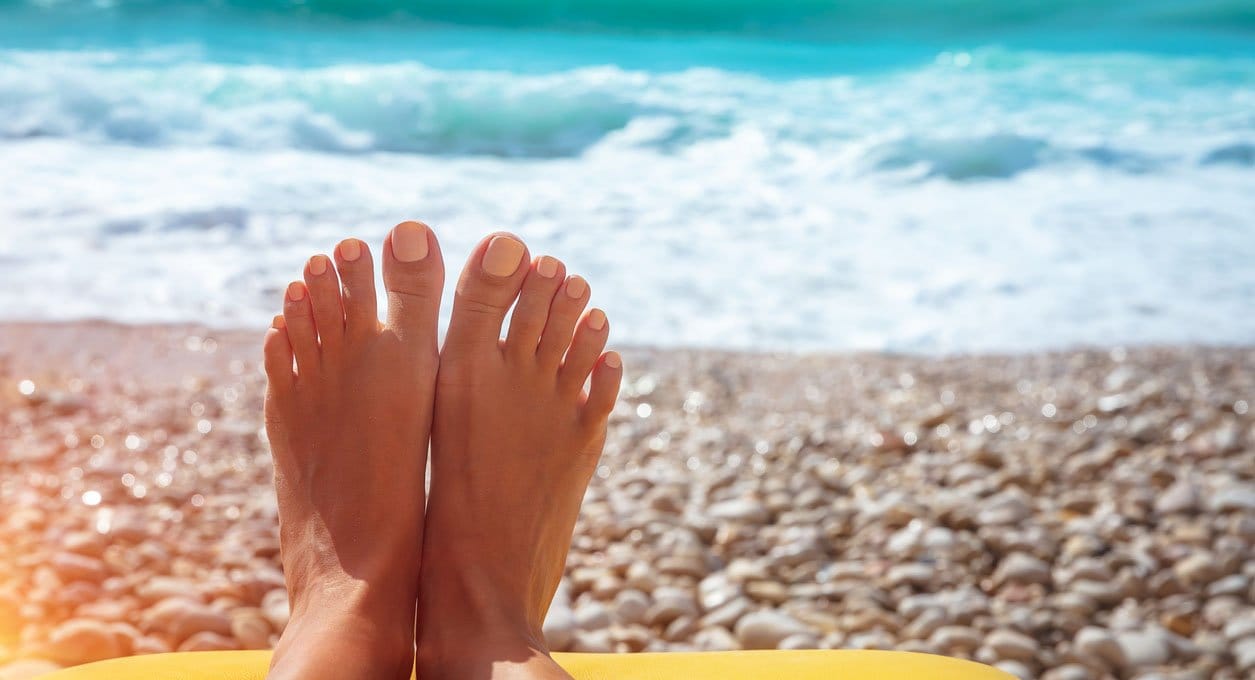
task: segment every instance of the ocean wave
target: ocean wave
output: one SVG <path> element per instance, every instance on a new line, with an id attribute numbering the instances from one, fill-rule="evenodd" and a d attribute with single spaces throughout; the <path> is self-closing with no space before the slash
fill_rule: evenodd
<path id="1" fill-rule="evenodd" d="M 1008 178 L 1042 166 L 1080 163 L 1136 175 L 1175 165 L 1252 164 L 1249 143 L 1216 146 L 1216 134 L 1244 139 L 1250 122 L 1233 114 L 1234 102 L 1251 98 L 1252 69 L 1222 64 L 1209 77 L 1199 64 L 1117 58 L 1105 60 L 994 54 L 971 54 L 960 69 L 952 56 L 913 70 L 881 75 L 777 79 L 708 68 L 659 73 L 605 65 L 534 74 L 492 70 L 443 70 L 415 62 L 299 67 L 202 62 L 188 55 L 0 51 L 0 142 L 45 137 L 141 147 L 221 147 L 254 150 L 303 150 L 337 154 L 388 153 L 519 158 L 574 158 L 599 148 L 644 150 L 654 154 L 718 153 L 728 145 L 752 138 L 777 155 L 818 153 L 849 160 L 846 174 L 889 174 L 901 178 L 961 181 Z M 1187 113 L 1143 91 L 1174 91 L 1191 106 Z M 1128 126 L 1130 115 L 1142 121 L 1140 129 Z"/>
<path id="2" fill-rule="evenodd" d="M 144 146 L 187 144 L 251 148 L 295 148 L 344 153 L 378 151 L 438 154 L 546 157 L 575 155 L 641 113 L 642 107 L 616 91 L 626 78 L 616 70 L 589 69 L 552 76 L 516 78 L 504 73 L 449 73 L 416 65 L 350 66 L 315 69 L 189 64 L 160 68 L 118 68 L 76 64 L 45 64 L 33 72 L 22 68 L 6 69 L 0 76 L 0 138 L 73 137 Z"/>

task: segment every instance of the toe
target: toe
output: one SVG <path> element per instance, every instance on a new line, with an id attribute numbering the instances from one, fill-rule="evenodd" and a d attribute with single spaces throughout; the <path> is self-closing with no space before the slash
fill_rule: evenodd
<path id="1" fill-rule="evenodd" d="M 444 281 L 443 260 L 436 240 L 430 229 L 424 223 L 409 221 L 397 225 L 385 239 L 384 250 L 383 276 L 388 298 L 387 325 L 403 337 L 426 338 L 434 342 Z"/>
<path id="2" fill-rule="evenodd" d="M 339 281 L 330 259 L 324 255 L 314 255 L 306 264 L 304 275 L 320 345 L 324 352 L 337 352 L 342 340 L 344 331 L 344 318 Z"/>
<path id="3" fill-rule="evenodd" d="M 270 389 L 277 394 L 284 394 L 289 391 L 294 380 L 292 348 L 289 341 L 284 317 L 280 315 L 273 318 L 271 329 L 267 330 L 263 343 L 264 366 Z"/>
<path id="4" fill-rule="evenodd" d="M 554 295 L 549 312 L 548 319 L 538 346 L 537 355 L 542 362 L 555 367 L 561 360 L 572 340 L 572 332 L 580 314 L 589 300 L 590 290 L 585 280 L 578 276 L 571 276 L 565 282 L 559 291 Z"/>
<path id="5" fill-rule="evenodd" d="M 559 260 L 548 256 L 543 256 L 534 262 L 526 276 L 518 302 L 512 314 L 506 344 L 507 349 L 523 356 L 532 356 L 536 351 L 538 341 L 545 326 L 554 295 L 564 279 L 565 267 Z"/>
<path id="6" fill-rule="evenodd" d="M 287 333 L 296 361 L 298 374 L 303 377 L 316 373 L 320 364 L 320 354 L 308 289 L 303 282 L 293 282 L 288 285 L 285 297 L 284 316 Z"/>
<path id="7" fill-rule="evenodd" d="M 357 239 L 346 239 L 339 244 L 335 251 L 336 261 L 342 288 L 342 305 L 344 309 L 346 332 L 350 335 L 359 335 L 366 332 L 375 332 L 378 328 L 378 318 L 373 263 L 370 251 L 365 243 Z"/>
<path id="8" fill-rule="evenodd" d="M 589 392 L 584 405 L 583 415 L 586 422 L 598 426 L 604 424 L 614 406 L 618 394 L 623 372 L 621 357 L 617 352 L 611 351 L 602 355 L 592 371 Z"/>
<path id="9" fill-rule="evenodd" d="M 498 233 L 485 238 L 473 251 L 459 280 L 445 345 L 484 346 L 495 346 L 500 337 L 504 316 L 517 296 L 529 268 L 521 265 L 527 261 L 527 249 L 521 240 L 510 234 Z"/>
<path id="10" fill-rule="evenodd" d="M 578 325 L 559 374 L 559 382 L 566 390 L 573 391 L 582 388 L 606 344 L 609 330 L 606 314 L 598 309 L 591 309 L 584 317 Z"/>

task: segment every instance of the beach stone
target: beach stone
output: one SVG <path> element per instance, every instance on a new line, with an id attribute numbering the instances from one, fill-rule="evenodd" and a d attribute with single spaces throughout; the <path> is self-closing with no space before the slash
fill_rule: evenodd
<path id="1" fill-rule="evenodd" d="M 902 585 L 921 587 L 929 585 L 935 575 L 935 570 L 932 566 L 919 563 L 897 565 L 891 567 L 886 577 L 886 581 L 890 587 L 896 587 Z"/>
<path id="2" fill-rule="evenodd" d="M 737 621 L 752 610 L 754 605 L 747 597 L 738 597 L 706 613 L 702 620 L 703 624 L 707 626 L 716 626 L 732 629 Z"/>
<path id="3" fill-rule="evenodd" d="M 1225 624 L 1223 629 L 1223 633 L 1225 637 L 1231 640 L 1237 640 L 1246 637 L 1255 637 L 1255 610 L 1250 615 L 1240 618 L 1233 619 Z"/>
<path id="4" fill-rule="evenodd" d="M 785 639 L 792 635 L 805 634 L 814 634 L 810 628 L 789 615 L 772 610 L 761 610 L 745 614 L 737 623 L 735 629 L 736 637 L 745 649 L 774 649 Z"/>
<path id="5" fill-rule="evenodd" d="M 1210 507 L 1217 512 L 1240 511 L 1255 511 L 1255 484 L 1233 484 L 1217 490 L 1210 498 Z"/>
<path id="6" fill-rule="evenodd" d="M 694 642 L 698 649 L 705 651 L 727 651 L 740 649 L 741 645 L 735 636 L 729 631 L 722 627 L 710 627 L 701 629 L 694 637 Z"/>
<path id="7" fill-rule="evenodd" d="M 633 589 L 622 590 L 615 596 L 613 610 L 615 619 L 620 623 L 629 624 L 645 622 L 651 603 L 649 597 L 641 591 Z"/>
<path id="8" fill-rule="evenodd" d="M 1235 659 L 1235 664 L 1238 670 L 1245 673 L 1255 671 L 1255 637 L 1249 637 L 1238 641 L 1232 645 L 1232 653 Z"/>
<path id="9" fill-rule="evenodd" d="M 1127 666 L 1133 668 L 1144 668 L 1162 665 L 1168 662 L 1172 656 L 1173 650 L 1171 643 L 1161 631 L 1153 629 L 1147 629 L 1138 631 L 1121 631 L 1116 634 L 1116 638 L 1125 658 Z"/>
<path id="10" fill-rule="evenodd" d="M 26 660 L 19 660 L 0 666 L 0 680 L 28 680 L 60 670 L 62 666 L 51 661 L 38 659 L 28 659 Z"/>
<path id="11" fill-rule="evenodd" d="M 609 653 L 615 650 L 609 630 L 581 630 L 576 632 L 571 647 L 571 651 L 583 653 Z"/>
<path id="12" fill-rule="evenodd" d="M 993 526 L 1015 524 L 1029 517 L 1032 511 L 1031 507 L 1027 501 L 1018 494 L 1003 494 L 989 498 L 980 504 L 976 519 L 979 524 Z"/>
<path id="13" fill-rule="evenodd" d="M 653 626 L 664 626 L 683 616 L 696 617 L 701 613 L 694 597 L 685 591 L 675 588 L 659 588 L 654 591 L 652 604 L 646 614 L 646 620 Z"/>
<path id="14" fill-rule="evenodd" d="M 1121 645 L 1114 635 L 1106 629 L 1093 626 L 1087 626 L 1079 631 L 1074 640 L 1074 647 L 1081 658 L 1094 665 L 1111 669 L 1123 668 L 1128 665 L 1128 661 Z"/>
<path id="15" fill-rule="evenodd" d="M 777 649 L 786 650 L 795 650 L 820 649 L 820 641 L 818 636 L 808 633 L 792 634 L 785 638 L 777 645 Z"/>
<path id="16" fill-rule="evenodd" d="M 1155 511 L 1160 514 L 1173 514 L 1193 512 L 1199 507 L 1200 500 L 1198 492 L 1194 486 L 1188 482 L 1177 482 L 1164 491 L 1155 501 Z"/>
<path id="17" fill-rule="evenodd" d="M 759 525 L 766 523 L 770 517 L 770 513 L 762 503 L 749 499 L 735 499 L 712 504 L 707 510 L 707 516 L 720 520 L 742 522 L 750 524 Z"/>
<path id="18" fill-rule="evenodd" d="M 231 624 L 231 633 L 243 649 L 260 650 L 269 648 L 272 629 L 261 610 L 256 608 L 241 608 L 230 612 Z"/>
<path id="19" fill-rule="evenodd" d="M 132 653 L 136 655 L 164 653 L 168 653 L 174 651 L 170 644 L 162 638 L 155 636 L 141 636 L 135 640 L 133 647 Z"/>
<path id="20" fill-rule="evenodd" d="M 1051 585 L 1052 577 L 1050 565 L 1034 556 L 1023 552 L 1014 552 L 1005 557 L 999 564 L 994 574 L 994 582 L 998 584 L 1013 582 L 1018 583 Z"/>
<path id="21" fill-rule="evenodd" d="M 1078 664 L 1065 664 L 1045 671 L 1041 676 L 1041 680 L 1095 680 L 1095 676 L 1093 672 L 1085 666 Z"/>
<path id="22" fill-rule="evenodd" d="M 179 645 L 177 651 L 184 652 L 219 651 L 240 650 L 239 644 L 232 637 L 209 631 L 200 631 L 190 636 Z"/>
<path id="23" fill-rule="evenodd" d="M 585 601 L 578 604 L 574 611 L 575 624 L 578 629 L 585 630 L 603 629 L 609 627 L 612 622 L 612 614 L 605 604 L 595 601 Z"/>
<path id="24" fill-rule="evenodd" d="M 1012 660 L 1002 660 L 993 665 L 994 667 L 1021 680 L 1035 680 L 1036 676 L 1028 666 L 1023 662 Z"/>
<path id="25" fill-rule="evenodd" d="M 1218 565 L 1215 555 L 1209 552 L 1195 553 L 1176 563 L 1173 570 L 1178 579 L 1183 583 L 1197 587 L 1206 585 L 1221 575 L 1221 571 Z"/>
<path id="26" fill-rule="evenodd" d="M 129 655 L 131 650 L 125 638 L 116 634 L 108 624 L 87 619 L 71 619 L 61 624 L 52 630 L 47 645 L 48 655 L 56 662 L 66 666 L 82 664 Z"/>
<path id="27" fill-rule="evenodd" d="M 1032 662 L 1036 657 L 1039 650 L 1038 643 L 1033 638 L 1013 630 L 1005 629 L 998 629 L 986 636 L 985 645 L 990 648 L 999 659 L 1023 661 Z"/>
<path id="28" fill-rule="evenodd" d="M 573 613 L 568 607 L 555 601 L 550 607 L 543 622 L 542 631 L 547 644 L 554 650 L 567 650 L 573 642 L 577 626 Z"/>
<path id="29" fill-rule="evenodd" d="M 288 623 L 290 615 L 289 600 L 285 589 L 277 588 L 265 594 L 261 601 L 260 608 L 264 616 L 276 632 L 282 632 Z"/>
<path id="30" fill-rule="evenodd" d="M 929 643 L 936 649 L 947 654 L 964 653 L 970 653 L 979 647 L 982 641 L 982 636 L 978 631 L 970 627 L 955 625 L 947 625 L 939 628 L 930 636 Z"/>
<path id="31" fill-rule="evenodd" d="M 103 581 L 108 575 L 108 570 L 103 562 L 96 558 L 72 552 L 59 552 L 51 558 L 51 566 L 58 576 L 65 582 L 78 581 L 85 581 L 96 583 Z"/>
<path id="32" fill-rule="evenodd" d="M 147 632 L 160 631 L 166 634 L 178 645 L 196 633 L 209 632 L 221 636 L 231 636 L 231 621 L 228 616 L 199 601 L 180 597 L 175 597 L 162 600 L 144 612 L 141 618 L 141 628 Z"/>

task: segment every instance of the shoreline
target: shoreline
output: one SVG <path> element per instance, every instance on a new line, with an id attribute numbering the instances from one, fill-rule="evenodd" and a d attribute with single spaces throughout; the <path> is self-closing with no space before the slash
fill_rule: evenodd
<path id="1" fill-rule="evenodd" d="M 1001 354 L 931 355 L 636 348 L 622 349 L 628 370 L 602 462 L 587 494 L 562 585 L 545 630 L 554 650 L 597 651 L 826 647 L 896 648 L 969 657 L 1045 680 L 1151 677 L 1153 671 L 1238 680 L 1255 666 L 1255 347 L 1124 346 Z M 178 324 L 131 325 L 91 322 L 0 322 L 0 676 L 113 656 L 179 649 L 265 648 L 287 621 L 267 451 L 261 431 L 260 332 Z"/>

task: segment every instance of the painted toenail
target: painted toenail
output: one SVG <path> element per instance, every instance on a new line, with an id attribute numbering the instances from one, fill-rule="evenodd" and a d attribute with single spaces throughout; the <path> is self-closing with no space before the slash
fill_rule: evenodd
<path id="1" fill-rule="evenodd" d="M 594 309 L 589 313 L 588 320 L 588 324 L 589 328 L 595 331 L 599 331 L 605 327 L 607 319 L 605 313 L 599 309 Z"/>
<path id="2" fill-rule="evenodd" d="M 540 275 L 545 278 L 551 278 L 555 276 L 558 270 L 558 260 L 549 256 L 544 256 L 540 258 L 537 266 L 537 270 Z"/>
<path id="3" fill-rule="evenodd" d="M 622 364 L 620 355 L 616 352 L 612 351 L 606 353 L 604 362 L 607 367 L 614 369 L 620 368 Z"/>
<path id="4" fill-rule="evenodd" d="M 276 315 L 272 321 L 272 327 L 276 329 L 284 329 L 286 326 L 286 322 L 285 318 L 281 315 Z"/>
<path id="5" fill-rule="evenodd" d="M 339 255 L 346 261 L 356 261 L 361 255 L 361 246 L 360 242 L 354 239 L 350 239 L 342 242 L 339 246 Z"/>
<path id="6" fill-rule="evenodd" d="M 568 279 L 566 290 L 567 295 L 571 298 L 576 299 L 582 298 L 588 289 L 586 282 L 581 278 L 576 275 Z"/>
<path id="7" fill-rule="evenodd" d="M 523 244 L 514 238 L 503 236 L 497 236 L 492 239 L 483 257 L 482 268 L 485 272 L 493 276 L 503 277 L 511 275 L 518 269 L 524 250 Z"/>
<path id="8" fill-rule="evenodd" d="M 392 242 L 393 253 L 397 260 L 404 262 L 414 262 L 424 259 L 428 253 L 427 227 L 421 223 L 413 222 L 405 222 L 396 226 L 393 231 Z"/>
<path id="9" fill-rule="evenodd" d="M 323 274 L 327 271 L 328 265 L 327 258 L 320 256 L 316 256 L 310 259 L 309 268 L 311 274 L 318 276 Z"/>
<path id="10" fill-rule="evenodd" d="M 297 281 L 289 284 L 287 291 L 287 297 L 292 301 L 300 301 L 305 297 L 306 291 L 305 286 Z"/>

